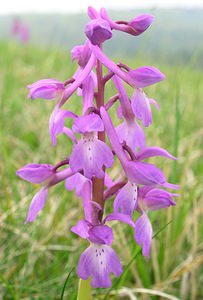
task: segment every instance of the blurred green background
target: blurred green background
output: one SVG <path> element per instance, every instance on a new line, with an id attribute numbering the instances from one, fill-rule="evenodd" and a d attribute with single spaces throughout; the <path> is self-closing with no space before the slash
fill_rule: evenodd
<path id="1" fill-rule="evenodd" d="M 75 198 L 73 193 L 67 192 L 62 184 L 51 190 L 45 208 L 33 224 L 24 224 L 30 202 L 39 187 L 20 180 L 15 174 L 16 170 L 29 162 L 54 164 L 70 154 L 72 145 L 66 137 L 60 135 L 56 149 L 51 146 L 48 131 L 49 116 L 54 106 L 53 102 L 40 100 L 32 101 L 27 99 L 26 85 L 43 78 L 56 78 L 62 81 L 70 77 L 76 69 L 76 64 L 71 63 L 69 51 L 73 45 L 84 42 L 84 25 L 87 19 L 84 15 L 70 16 L 19 16 L 30 27 L 31 39 L 25 46 L 11 37 L 10 32 L 13 16 L 0 16 L 0 175 L 0 299 L 59 299 L 65 280 L 72 268 L 76 267 L 79 256 L 88 244 L 70 232 L 70 227 L 83 217 L 83 213 L 80 199 Z M 137 38 L 120 34 L 115 34 L 115 40 L 108 42 L 105 50 L 117 63 L 121 60 L 134 68 L 144 65 L 156 65 L 167 77 L 165 81 L 147 89 L 148 96 L 157 100 L 161 107 L 161 112 L 153 110 L 153 125 L 145 131 L 147 136 L 148 146 L 162 146 L 179 158 L 177 163 L 159 158 L 151 160 L 163 169 L 170 181 L 181 185 L 180 196 L 175 207 L 149 214 L 153 224 L 154 234 L 158 233 L 153 240 L 150 260 L 142 257 L 134 241 L 133 232 L 125 225 L 116 223 L 113 227 L 116 239 L 113 245 L 120 257 L 125 270 L 123 276 L 118 280 L 113 277 L 113 288 L 109 290 L 94 290 L 94 299 L 167 299 L 196 300 L 203 299 L 203 242 L 202 238 L 203 222 L 203 202 L 202 195 L 203 189 L 202 136 L 203 78 L 202 74 L 203 62 L 202 40 L 203 26 L 203 10 L 172 10 L 156 10 L 151 12 L 156 16 L 156 20 L 148 32 Z M 76 299 L 78 281 L 75 268 L 73 269 L 66 287 L 64 299 Z M 66 106 L 79 114 L 81 110 L 81 99 L 74 95 Z M 124 19 L 128 19 L 136 15 L 139 11 L 114 11 L 110 15 Z M 106 100 L 112 94 L 112 88 L 109 84 L 106 93 Z M 119 166 L 112 173 L 113 178 L 119 172 Z M 110 200 L 108 207 L 112 204 Z"/>

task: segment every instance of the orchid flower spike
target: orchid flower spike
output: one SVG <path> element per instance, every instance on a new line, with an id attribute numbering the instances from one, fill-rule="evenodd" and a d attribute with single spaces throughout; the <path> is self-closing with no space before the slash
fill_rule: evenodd
<path id="1" fill-rule="evenodd" d="M 159 209 L 165 209 L 175 205 L 174 198 L 179 195 L 163 189 L 179 189 L 177 185 L 168 182 L 162 170 L 144 160 L 154 157 L 161 157 L 175 160 L 176 158 L 166 150 L 160 147 L 147 145 L 144 129 L 152 124 L 152 115 L 151 104 L 160 109 L 156 101 L 147 96 L 144 89 L 164 80 L 165 76 L 160 70 L 153 66 L 138 66 L 134 70 L 121 61 L 119 64 L 110 59 L 103 51 L 103 43 L 112 38 L 114 29 L 136 37 L 144 32 L 151 24 L 154 16 L 147 14 L 142 14 L 129 21 L 113 21 L 103 7 L 98 11 L 92 7 L 88 7 L 88 15 L 90 19 L 84 30 L 87 38 L 84 44 L 75 46 L 71 52 L 71 58 L 78 66 L 74 74 L 63 82 L 51 78 L 40 80 L 28 86 L 29 92 L 28 97 L 33 100 L 39 98 L 47 100 L 56 100 L 56 104 L 51 114 L 49 122 L 49 131 L 52 145 L 56 147 L 59 134 L 64 134 L 64 156 L 71 158 L 60 161 L 57 165 L 43 164 L 27 164 L 16 172 L 19 177 L 34 184 L 40 184 L 41 188 L 31 201 L 26 223 L 33 222 L 45 205 L 49 189 L 59 183 L 64 181 L 66 190 L 75 192 L 76 197 L 80 198 L 81 204 L 75 206 L 78 210 L 76 216 L 80 216 L 84 213 L 82 220 L 77 220 L 71 231 L 89 242 L 89 247 L 80 255 L 77 271 L 78 275 L 83 281 L 91 277 L 91 285 L 95 288 L 109 288 L 112 283 L 110 277 L 112 273 L 117 277 L 121 275 L 123 269 L 118 255 L 112 247 L 114 236 L 111 221 L 126 223 L 133 229 L 135 242 L 141 247 L 144 256 L 149 257 L 153 233 L 150 214 Z M 106 88 L 109 81 L 113 83 L 116 90 L 106 101 Z M 110 214 L 105 215 L 106 201 L 113 198 L 112 207 L 108 207 Z M 73 110 L 68 106 L 71 101 L 76 101 Z M 18 23 L 13 29 L 13 33 L 18 33 Z M 132 89 L 131 95 L 126 86 Z M 119 122 L 115 121 L 117 117 L 121 118 Z M 119 174 L 114 179 L 112 174 Z M 120 103 L 116 109 L 115 103 Z M 68 144 L 69 138 L 72 143 Z M 58 200 L 60 205 L 60 194 Z"/>

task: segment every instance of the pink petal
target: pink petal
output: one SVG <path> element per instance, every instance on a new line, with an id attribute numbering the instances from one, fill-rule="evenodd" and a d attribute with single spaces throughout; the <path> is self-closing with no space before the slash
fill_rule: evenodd
<path id="1" fill-rule="evenodd" d="M 113 241 L 114 237 L 113 236 L 113 232 L 111 228 L 106 225 L 100 225 L 96 226 L 93 226 L 89 231 L 89 239 L 92 243 L 99 244 L 104 244 L 111 245 Z"/>
<path id="2" fill-rule="evenodd" d="M 151 164 L 138 162 L 130 161 L 129 160 L 126 164 L 125 168 L 126 170 L 126 174 L 129 180 L 138 184 L 147 185 L 154 185 L 158 184 L 159 185 L 163 185 L 166 181 L 165 177 L 161 170 L 159 169 L 155 166 Z"/>
<path id="3" fill-rule="evenodd" d="M 119 212 L 123 214 L 128 214 L 126 215 L 132 216 L 133 213 L 136 208 L 137 204 L 137 185 L 130 182 L 126 182 L 128 183 L 122 188 L 121 188 L 116 197 L 114 201 L 114 212 Z"/>
<path id="4" fill-rule="evenodd" d="M 77 116 L 73 113 L 70 111 L 64 110 L 60 110 L 58 106 L 58 104 L 54 109 L 50 117 L 49 126 L 49 130 L 51 139 L 53 146 L 56 146 L 57 140 L 57 135 L 63 133 L 64 126 L 64 122 L 65 118 L 77 118 Z"/>
<path id="5" fill-rule="evenodd" d="M 140 217 L 139 217 L 135 224 L 134 235 L 134 237 L 139 246 L 143 247 L 142 248 L 142 254 L 147 257 L 149 256 L 150 249 L 152 240 L 152 227 L 150 222 L 146 214 L 144 214 Z"/>
<path id="6" fill-rule="evenodd" d="M 73 127 L 72 128 L 74 132 L 79 133 L 86 133 L 91 132 L 104 131 L 104 127 L 102 119 L 97 114 L 93 113 L 90 113 L 92 114 L 82 116 L 74 119 Z"/>
<path id="7" fill-rule="evenodd" d="M 166 150 L 160 147 L 148 147 L 144 149 L 137 154 L 137 160 L 144 160 L 144 159 L 156 156 L 161 156 L 165 157 L 175 160 L 177 159 Z"/>
<path id="8" fill-rule="evenodd" d="M 144 92 L 141 91 L 137 89 L 136 88 L 135 92 L 132 97 L 132 109 L 137 119 L 142 120 L 143 126 L 148 127 L 152 122 L 152 114 L 150 104 L 148 99 L 144 93 Z"/>
<path id="9" fill-rule="evenodd" d="M 99 13 L 96 11 L 97 10 L 92 7 L 90 5 L 88 8 L 87 14 L 88 12 L 88 17 L 89 15 L 90 19 L 95 19 L 100 17 Z"/>
<path id="10" fill-rule="evenodd" d="M 85 215 L 85 219 L 90 222 L 91 222 L 92 214 L 92 207 L 91 203 L 92 197 L 92 184 L 91 180 L 90 180 L 81 174 L 79 173 L 77 173 L 72 176 L 66 179 L 65 186 L 67 190 L 71 190 L 76 189 L 76 195 L 82 197 L 84 210 Z"/>
<path id="11" fill-rule="evenodd" d="M 33 198 L 30 205 L 29 211 L 27 216 L 26 223 L 31 222 L 33 222 L 36 218 L 36 217 L 40 211 L 44 208 L 48 194 L 48 189 L 46 188 L 42 188 Z"/>
<path id="12" fill-rule="evenodd" d="M 133 222 L 131 217 L 129 215 L 121 213 L 115 212 L 113 213 L 112 213 L 108 215 L 107 216 L 104 220 L 104 224 L 105 222 L 114 221 L 120 221 L 129 225 L 134 228 L 134 222 Z"/>
<path id="13" fill-rule="evenodd" d="M 85 239 L 87 239 L 89 236 L 89 232 L 88 234 L 89 228 L 89 226 L 87 221 L 86 220 L 83 220 L 79 221 L 76 225 L 71 228 L 71 231 L 78 235 L 79 236 Z"/>

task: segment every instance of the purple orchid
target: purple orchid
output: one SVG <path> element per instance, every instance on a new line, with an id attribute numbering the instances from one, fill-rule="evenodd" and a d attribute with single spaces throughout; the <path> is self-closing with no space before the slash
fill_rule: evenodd
<path id="1" fill-rule="evenodd" d="M 113 240 L 113 233 L 111 228 L 106 225 L 94 226 L 89 227 L 85 221 L 81 221 L 75 226 L 71 230 L 83 238 L 88 239 L 91 243 L 89 247 L 82 253 L 78 265 L 78 276 L 86 281 L 91 275 L 92 278 L 91 285 L 96 288 L 98 287 L 107 288 L 111 286 L 110 273 L 114 273 L 116 277 L 120 276 L 123 270 L 119 259 L 117 255 L 114 250 L 110 246 Z"/>
<path id="2" fill-rule="evenodd" d="M 47 199 L 48 193 L 49 188 L 64 180 L 73 174 L 70 168 L 67 168 L 61 171 L 56 171 L 58 167 L 65 165 L 68 161 L 63 161 L 56 165 L 55 167 L 48 164 L 29 164 L 23 167 L 16 172 L 17 175 L 23 179 L 32 183 L 40 184 L 42 182 L 43 186 L 40 190 L 33 198 L 30 205 L 29 211 L 27 216 L 26 223 L 34 221 L 39 212 L 43 209 Z"/>
<path id="3" fill-rule="evenodd" d="M 100 117 L 96 114 L 92 113 L 92 114 L 80 117 L 74 121 L 73 126 L 73 130 L 74 132 L 82 134 L 82 138 L 74 146 L 73 151 L 70 157 L 70 166 L 73 172 L 83 171 L 85 176 L 90 179 L 94 176 L 98 178 L 104 177 L 103 165 L 108 168 L 112 166 L 114 160 L 113 155 L 109 147 L 103 142 L 98 139 L 97 132 L 101 132 L 104 131 L 103 123 Z"/>
<path id="4" fill-rule="evenodd" d="M 126 154 L 119 140 L 112 122 L 109 116 L 103 106 L 100 111 L 110 142 L 122 165 L 127 177 L 130 182 L 143 185 L 163 185 L 167 184 L 166 180 L 164 175 L 160 169 L 153 165 L 148 163 L 143 162 L 139 161 L 148 157 L 157 156 L 164 156 L 175 159 L 174 157 L 169 154 L 166 150 L 159 148 L 152 149 L 144 150 L 145 154 L 143 158 L 141 155 L 136 157 L 132 151 L 129 152 L 133 159 L 129 159 Z"/>
<path id="5" fill-rule="evenodd" d="M 71 231 L 75 233 L 84 239 L 88 239 L 91 245 L 81 254 L 80 259 L 78 265 L 78 274 L 81 279 L 87 280 L 91 276 L 92 278 L 91 285 L 96 288 L 98 287 L 107 288 L 111 286 L 110 273 L 114 273 L 117 278 L 122 272 L 122 267 L 119 259 L 117 255 L 110 245 L 111 245 L 114 239 L 113 232 L 111 228 L 104 223 L 117 220 L 126 223 L 134 228 L 134 223 L 132 222 L 130 217 L 117 213 L 119 214 L 111 214 L 107 216 L 101 224 L 95 225 L 85 220 L 81 220 L 75 226 L 71 228 Z"/>
<path id="6" fill-rule="evenodd" d="M 27 43 L 29 41 L 30 37 L 30 31 L 28 25 L 22 22 L 21 20 L 15 19 L 12 25 L 11 31 L 13 36 L 17 37 L 22 43 Z"/>
<path id="7" fill-rule="evenodd" d="M 139 189 L 138 196 L 138 203 L 137 210 L 142 214 L 135 223 L 135 231 L 134 236 L 137 243 L 142 247 L 142 251 L 143 255 L 147 257 L 149 256 L 150 248 L 152 240 L 152 226 L 150 221 L 147 215 L 147 212 L 157 210 L 162 208 L 166 208 L 170 206 L 174 206 L 176 203 L 174 202 L 172 197 L 177 197 L 177 194 L 172 194 L 167 191 L 154 187 L 148 187 L 144 186 Z"/>
<path id="8" fill-rule="evenodd" d="M 41 184 L 41 188 L 33 198 L 31 202 L 26 222 L 33 222 L 45 205 L 48 194 L 49 188 L 63 181 L 68 192 L 74 190 L 77 197 L 81 197 L 81 204 L 84 210 L 84 220 L 80 221 L 70 229 L 79 236 L 89 241 L 89 247 L 81 254 L 78 265 L 78 275 L 81 279 L 85 280 L 91 277 L 91 285 L 96 288 L 98 287 L 107 288 L 111 286 L 110 273 L 118 277 L 122 272 L 122 267 L 118 256 L 111 246 L 114 239 L 113 231 L 107 222 L 116 221 L 126 223 L 133 228 L 135 241 L 142 247 L 143 256 L 149 256 L 153 230 L 147 213 L 175 205 L 173 198 L 178 195 L 167 191 L 162 188 L 178 189 L 178 186 L 167 182 L 163 171 L 152 164 L 144 161 L 149 158 L 160 156 L 172 159 L 177 159 L 163 148 L 146 145 L 146 137 L 142 126 L 147 127 L 152 124 L 152 113 L 150 105 L 153 104 L 158 110 L 159 107 L 155 100 L 147 97 L 143 89 L 164 80 L 166 76 L 159 70 L 152 66 L 144 66 L 133 69 L 121 62 L 117 64 L 106 56 L 102 49 L 103 43 L 112 38 L 113 29 L 136 36 L 141 34 L 152 24 L 153 16 L 145 14 L 136 17 L 130 21 L 112 21 L 103 7 L 99 12 L 90 6 L 87 11 L 91 21 L 84 27 L 87 39 L 83 45 L 75 46 L 71 52 L 71 59 L 77 62 L 78 67 L 72 77 L 63 82 L 53 79 L 46 79 L 40 80 L 29 86 L 29 98 L 34 99 L 39 98 L 57 101 L 49 122 L 49 130 L 52 143 L 56 147 L 58 134 L 66 134 L 73 143 L 72 152 L 67 154 L 68 148 L 64 147 L 65 153 L 70 159 L 63 160 L 54 166 L 47 164 L 28 164 L 17 171 L 17 175 L 23 179 L 36 184 Z M 74 92 L 77 96 L 77 107 L 82 106 L 81 115 L 66 108 Z M 106 100 L 105 86 L 110 80 L 116 88 L 116 93 Z M 105 205 L 107 200 L 113 198 L 113 212 L 105 217 Z M 111 116 L 119 114 L 120 123 L 115 129 Z M 113 170 L 114 156 L 116 163 L 120 163 L 121 169 Z M 129 97 L 125 84 L 132 88 L 132 97 Z M 67 126 L 66 119 L 73 119 L 71 127 Z M 119 101 L 118 113 L 114 108 L 117 101 Z M 134 219 L 135 212 L 141 216 Z M 106 133 L 110 143 L 110 147 L 106 139 Z M 65 166 L 62 170 L 58 169 Z"/>
<path id="9" fill-rule="evenodd" d="M 137 150 L 137 149 L 141 149 L 145 148 L 146 144 L 146 141 L 144 132 L 142 128 L 137 122 L 134 116 L 131 106 L 130 101 L 123 84 L 121 79 L 117 76 L 113 76 L 113 81 L 119 93 L 119 100 L 121 105 L 120 114 L 122 119 L 123 117 L 124 121 L 124 122 L 119 125 L 116 129 L 119 139 L 121 143 L 125 142 L 136 154 Z"/>
<path id="10" fill-rule="evenodd" d="M 114 201 L 114 212 L 120 212 L 126 214 L 132 215 L 133 212 L 136 208 L 138 204 L 137 201 L 137 190 L 138 184 L 144 184 L 150 186 L 155 184 L 160 185 L 166 185 L 163 175 L 159 169 L 152 165 L 139 162 L 142 160 L 150 157 L 157 156 L 164 156 L 168 158 L 176 159 L 164 149 L 157 147 L 150 147 L 146 148 L 135 156 L 134 164 L 129 165 L 130 161 L 127 162 L 126 172 L 126 176 L 128 176 L 128 182 L 122 188 L 117 195 Z"/>

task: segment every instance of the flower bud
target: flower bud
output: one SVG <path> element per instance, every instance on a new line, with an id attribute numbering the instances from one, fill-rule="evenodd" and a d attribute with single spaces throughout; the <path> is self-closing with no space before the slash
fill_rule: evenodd
<path id="1" fill-rule="evenodd" d="M 53 173 L 52 168 L 54 167 L 49 164 L 27 164 L 16 172 L 17 175 L 23 179 L 30 182 L 38 184 L 41 183 L 51 176 Z"/>
<path id="2" fill-rule="evenodd" d="M 89 22 L 86 26 L 85 31 L 86 35 L 93 45 L 99 45 L 112 37 L 112 31 L 110 26 L 108 22 L 107 21 L 100 18 L 96 19 L 94 19 Z"/>
<path id="3" fill-rule="evenodd" d="M 167 207 L 176 205 L 172 197 L 176 197 L 179 195 L 177 194 L 173 194 L 169 192 L 156 187 L 154 188 L 155 187 L 150 188 L 146 193 L 142 193 L 145 192 L 146 188 L 146 186 L 141 188 L 140 187 L 138 196 L 139 198 L 139 203 L 140 207 L 144 207 L 146 210 L 155 211 L 163 208 L 167 208 Z"/>
<path id="4" fill-rule="evenodd" d="M 128 74 L 132 79 L 133 80 L 136 87 L 141 88 L 152 85 L 156 83 L 165 79 L 165 75 L 158 70 L 157 68 L 149 66 L 144 66 L 146 67 L 141 67 L 134 70 L 129 71 Z"/>
<path id="5" fill-rule="evenodd" d="M 128 25 L 129 25 L 138 33 L 136 34 L 140 34 L 144 32 L 151 24 L 154 18 L 152 15 L 148 14 L 145 14 L 141 15 L 135 18 L 128 23 Z"/>
<path id="6" fill-rule="evenodd" d="M 42 79 L 44 80 L 40 80 L 32 84 L 27 86 L 27 87 L 30 91 L 28 95 L 28 97 L 32 99 L 41 98 L 47 100 L 55 100 L 57 96 L 58 96 L 63 92 L 64 88 L 64 83 L 54 79 Z"/>

